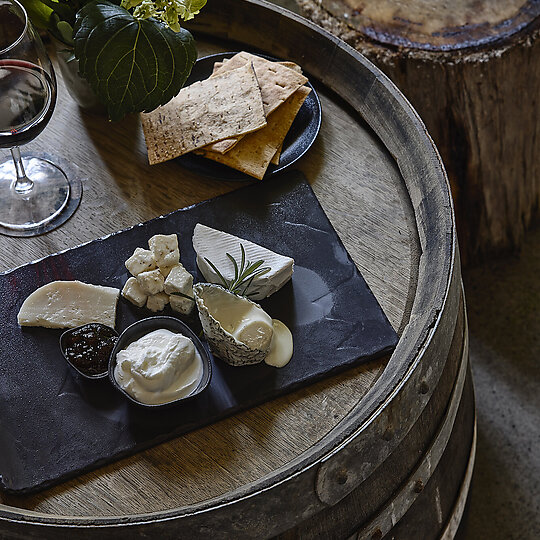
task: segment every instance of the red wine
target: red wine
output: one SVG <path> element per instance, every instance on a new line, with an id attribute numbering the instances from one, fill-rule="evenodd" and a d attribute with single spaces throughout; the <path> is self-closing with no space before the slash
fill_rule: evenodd
<path id="1" fill-rule="evenodd" d="M 38 136 L 49 121 L 53 111 L 56 99 L 56 86 L 49 75 L 40 67 L 29 62 L 18 60 L 7 59 L 0 62 L 0 148 L 8 148 L 24 144 Z"/>

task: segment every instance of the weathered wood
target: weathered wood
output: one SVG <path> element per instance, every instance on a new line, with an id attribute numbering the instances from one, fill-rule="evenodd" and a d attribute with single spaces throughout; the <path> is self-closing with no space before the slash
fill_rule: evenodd
<path id="1" fill-rule="evenodd" d="M 462 0 L 458 2 L 443 2 L 439 0 L 417 0 L 405 3 L 394 0 L 296 0 L 303 14 L 352 45 L 379 66 L 400 88 L 420 114 L 443 157 L 452 187 L 462 255 L 466 262 L 474 262 L 494 253 L 519 249 L 525 230 L 540 214 L 540 115 L 536 114 L 540 79 L 540 4 L 533 0 L 492 1 Z"/>
<path id="2" fill-rule="evenodd" d="M 112 538 L 159 535 L 163 537 L 260 538 L 282 533 L 357 493 L 366 500 L 379 472 L 403 469 L 401 475 L 386 474 L 371 511 L 357 514 L 365 519 L 397 489 L 412 467 L 410 456 L 420 458 L 445 414 L 465 337 L 459 261 L 449 191 L 440 160 L 421 122 L 403 97 L 369 62 L 332 36 L 297 18 L 256 0 L 225 0 L 208 4 L 193 26 L 203 53 L 251 47 L 301 63 L 321 94 L 324 118 L 320 137 L 299 166 L 311 183 L 323 207 L 401 338 L 392 358 L 371 363 L 151 449 L 31 497 L 0 497 L 0 530 L 4 536 L 71 538 Z M 51 140 L 87 175 L 81 209 L 64 227 L 41 238 L 25 239 L 0 238 L 5 269 L 238 187 L 196 177 L 173 162 L 149 168 L 139 125 L 132 119 L 110 125 L 102 118 L 85 116 L 64 96 L 48 129 L 50 135 L 33 143 L 34 147 L 51 151 Z M 333 535 L 328 521 L 324 534 Z M 209 34 L 225 41 L 211 41 Z"/>

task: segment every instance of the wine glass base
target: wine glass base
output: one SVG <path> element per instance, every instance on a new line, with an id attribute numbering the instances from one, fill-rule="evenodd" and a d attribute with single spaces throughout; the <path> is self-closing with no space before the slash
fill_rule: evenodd
<path id="1" fill-rule="evenodd" d="M 62 170 L 57 166 L 45 159 L 34 157 L 24 157 L 23 161 L 27 177 L 33 182 L 32 189 L 26 192 L 18 192 L 14 189 L 16 178 L 15 168 L 12 159 L 0 164 L 0 233 L 9 236 L 25 237 L 41 235 L 56 228 L 65 222 L 75 211 L 79 204 L 82 193 L 82 186 L 79 179 L 68 179 Z"/>

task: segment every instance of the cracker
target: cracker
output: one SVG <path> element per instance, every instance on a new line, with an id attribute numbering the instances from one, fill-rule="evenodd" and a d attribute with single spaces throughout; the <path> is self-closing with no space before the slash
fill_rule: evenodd
<path id="1" fill-rule="evenodd" d="M 281 153 L 283 148 L 283 142 L 276 151 L 270 163 L 277 166 L 279 165 Z"/>
<path id="2" fill-rule="evenodd" d="M 285 103 L 271 114 L 268 118 L 268 124 L 265 128 L 245 136 L 230 151 L 225 154 L 209 151 L 205 148 L 196 152 L 205 157 L 229 166 L 256 178 L 262 179 L 270 162 L 283 141 L 302 104 L 311 90 L 307 87 L 303 86 L 287 99 Z"/>
<path id="3" fill-rule="evenodd" d="M 229 60 L 225 61 L 216 69 L 216 62 L 212 78 L 229 70 L 234 69 L 251 61 L 259 84 L 266 117 L 274 111 L 299 88 L 306 83 L 308 79 L 293 69 L 278 62 L 274 62 L 246 52 L 239 52 Z M 238 142 L 238 138 L 231 138 L 209 146 L 207 150 L 226 154 Z"/>
<path id="4" fill-rule="evenodd" d="M 149 113 L 141 115 L 150 165 L 169 160 L 217 141 L 258 130 L 266 125 L 266 120 L 259 87 L 252 64 L 248 62 L 237 69 L 224 72 L 218 76 L 195 83 L 182 89 L 178 95 L 167 104 Z"/>
<path id="5" fill-rule="evenodd" d="M 280 61 L 279 64 L 289 68 L 297 72 L 298 73 L 302 74 L 302 68 L 297 64 L 293 62 L 289 61 Z"/>

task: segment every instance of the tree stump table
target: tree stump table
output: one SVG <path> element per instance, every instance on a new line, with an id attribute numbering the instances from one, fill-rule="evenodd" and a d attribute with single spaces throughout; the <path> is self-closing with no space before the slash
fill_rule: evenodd
<path id="1" fill-rule="evenodd" d="M 442 156 L 452 186 L 462 256 L 466 263 L 476 261 L 496 252 L 513 251 L 520 247 L 526 229 L 538 215 L 540 204 L 540 117 L 538 110 L 540 79 L 540 3 L 536 0 L 463 0 L 452 2 L 437 0 L 414 0 L 405 3 L 398 0 L 296 0 L 302 14 L 350 44 L 380 67 L 404 93 L 422 117 Z"/>

